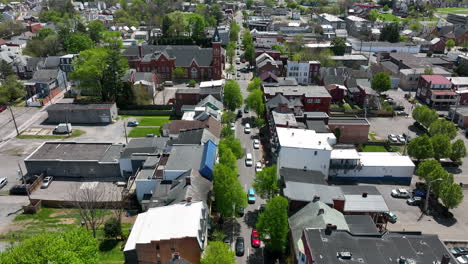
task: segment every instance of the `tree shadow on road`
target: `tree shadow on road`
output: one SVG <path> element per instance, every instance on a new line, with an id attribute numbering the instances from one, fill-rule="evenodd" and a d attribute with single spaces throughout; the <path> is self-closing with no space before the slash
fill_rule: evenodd
<path id="1" fill-rule="evenodd" d="M 257 264 L 270 263 L 263 260 L 263 252 L 262 254 L 263 249 L 262 248 L 258 248 L 251 251 L 251 253 L 247 258 L 247 263 L 250 264 Z"/>
<path id="2" fill-rule="evenodd" d="M 258 210 L 254 210 L 256 211 L 250 211 L 246 213 L 244 217 L 244 221 L 249 228 L 255 228 L 258 217 Z"/>
<path id="3" fill-rule="evenodd" d="M 237 219 L 229 218 L 225 220 L 222 226 L 223 232 L 234 241 L 236 237 L 240 235 L 241 228 L 239 223 L 238 223 Z"/>

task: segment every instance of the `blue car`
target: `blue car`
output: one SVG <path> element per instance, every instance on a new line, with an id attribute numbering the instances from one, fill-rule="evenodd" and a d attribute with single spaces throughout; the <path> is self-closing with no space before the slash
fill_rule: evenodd
<path id="1" fill-rule="evenodd" d="M 426 196 L 426 191 L 422 190 L 415 189 L 412 191 L 413 197 L 418 197 L 425 198 Z"/>
<path id="2" fill-rule="evenodd" d="M 248 191 L 247 195 L 248 199 L 248 203 L 251 204 L 255 203 L 256 198 L 254 189 L 252 188 L 251 187 Z"/>

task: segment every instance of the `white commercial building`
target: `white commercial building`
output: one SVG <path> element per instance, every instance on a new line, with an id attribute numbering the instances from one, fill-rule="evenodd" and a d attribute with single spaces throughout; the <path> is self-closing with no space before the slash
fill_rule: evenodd
<path id="1" fill-rule="evenodd" d="M 352 180 L 361 182 L 380 181 L 386 181 L 399 182 L 407 184 L 410 183 L 414 172 L 415 166 L 414 164 L 408 156 L 403 156 L 397 152 L 358 152 L 354 149 L 337 149 L 332 151 L 331 156 L 329 177 L 334 179 L 345 180 Z"/>
<path id="2" fill-rule="evenodd" d="M 336 138 L 333 133 L 317 133 L 312 130 L 277 127 L 276 130 L 279 146 L 278 161 L 278 168 L 288 168 L 309 170 L 320 171 L 326 177 L 329 171 L 330 157 L 333 148 L 332 147 L 336 142 Z"/>
<path id="3" fill-rule="evenodd" d="M 288 61 L 287 68 L 287 77 L 292 77 L 296 79 L 299 84 L 309 84 L 313 82 L 314 80 L 318 75 L 320 67 L 320 62 L 318 61 Z"/>

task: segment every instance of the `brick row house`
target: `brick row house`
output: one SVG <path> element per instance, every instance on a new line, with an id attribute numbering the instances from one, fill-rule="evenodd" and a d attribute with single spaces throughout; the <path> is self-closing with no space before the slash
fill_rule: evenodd
<path id="1" fill-rule="evenodd" d="M 203 48 L 193 45 L 192 46 L 184 45 L 180 46 L 170 45 L 165 46 L 161 45 L 145 45 L 131 46 L 124 50 L 123 54 L 128 60 L 130 67 L 135 69 L 139 72 L 152 72 L 157 74 L 160 81 L 169 81 L 175 79 L 174 70 L 179 67 L 185 70 L 185 76 L 179 79 L 192 80 L 217 80 L 222 79 L 225 62 L 225 52 L 221 45 L 221 40 L 219 36 L 219 32 L 216 30 L 213 36 L 212 43 L 212 48 Z"/>
<path id="2" fill-rule="evenodd" d="M 329 113 L 330 106 L 331 102 L 331 97 L 327 90 L 322 86 L 264 86 L 264 93 L 267 100 L 272 98 L 279 94 L 283 95 L 286 99 L 290 100 L 294 100 L 298 99 L 302 103 L 304 112 L 322 112 Z"/>
<path id="3" fill-rule="evenodd" d="M 419 79 L 417 91 L 417 96 L 425 103 L 431 107 L 438 109 L 447 109 L 451 105 L 455 105 L 458 99 L 458 94 L 452 90 L 452 83 L 446 77 L 439 75 L 422 75 Z"/>

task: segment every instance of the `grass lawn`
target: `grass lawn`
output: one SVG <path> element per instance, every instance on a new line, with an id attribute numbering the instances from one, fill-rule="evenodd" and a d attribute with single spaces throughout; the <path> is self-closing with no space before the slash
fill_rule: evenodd
<path id="1" fill-rule="evenodd" d="M 129 132 L 128 136 L 131 137 L 146 137 L 147 134 L 152 134 L 160 136 L 161 134 L 161 132 L 160 127 L 135 127 Z"/>
<path id="2" fill-rule="evenodd" d="M 123 242 L 113 239 L 105 239 L 107 240 L 102 240 L 99 245 L 99 263 L 103 264 L 112 263 L 124 263 L 124 255 L 122 251 L 120 250 L 122 246 Z"/>
<path id="3" fill-rule="evenodd" d="M 367 145 L 363 147 L 362 151 L 365 152 L 387 152 L 387 151 L 383 146 L 371 145 Z"/>
<path id="4" fill-rule="evenodd" d="M 461 13 L 468 14 L 468 8 L 437 8 L 436 11 L 436 13 L 448 14 L 449 13 Z"/>
<path id="5" fill-rule="evenodd" d="M 368 134 L 371 140 L 373 141 L 377 140 L 376 139 L 377 134 L 374 132 L 369 132 L 369 134 Z"/>
<path id="6" fill-rule="evenodd" d="M 69 136 L 65 134 L 66 135 L 25 135 L 21 134 L 17 136 L 17 138 L 24 139 L 58 139 L 73 138 L 81 136 L 85 134 L 86 132 L 82 130 L 76 129 L 74 129 L 70 137 Z"/>
<path id="7" fill-rule="evenodd" d="M 140 126 L 159 126 L 161 127 L 166 123 L 170 122 L 169 116 L 165 116 L 163 117 L 148 117 L 140 118 L 138 119 L 139 125 Z"/>
<path id="8" fill-rule="evenodd" d="M 390 13 L 384 13 L 386 14 L 380 13 L 382 14 L 379 14 L 378 18 L 383 21 L 393 21 L 397 22 L 401 21 L 401 18 L 398 17 Z"/>

